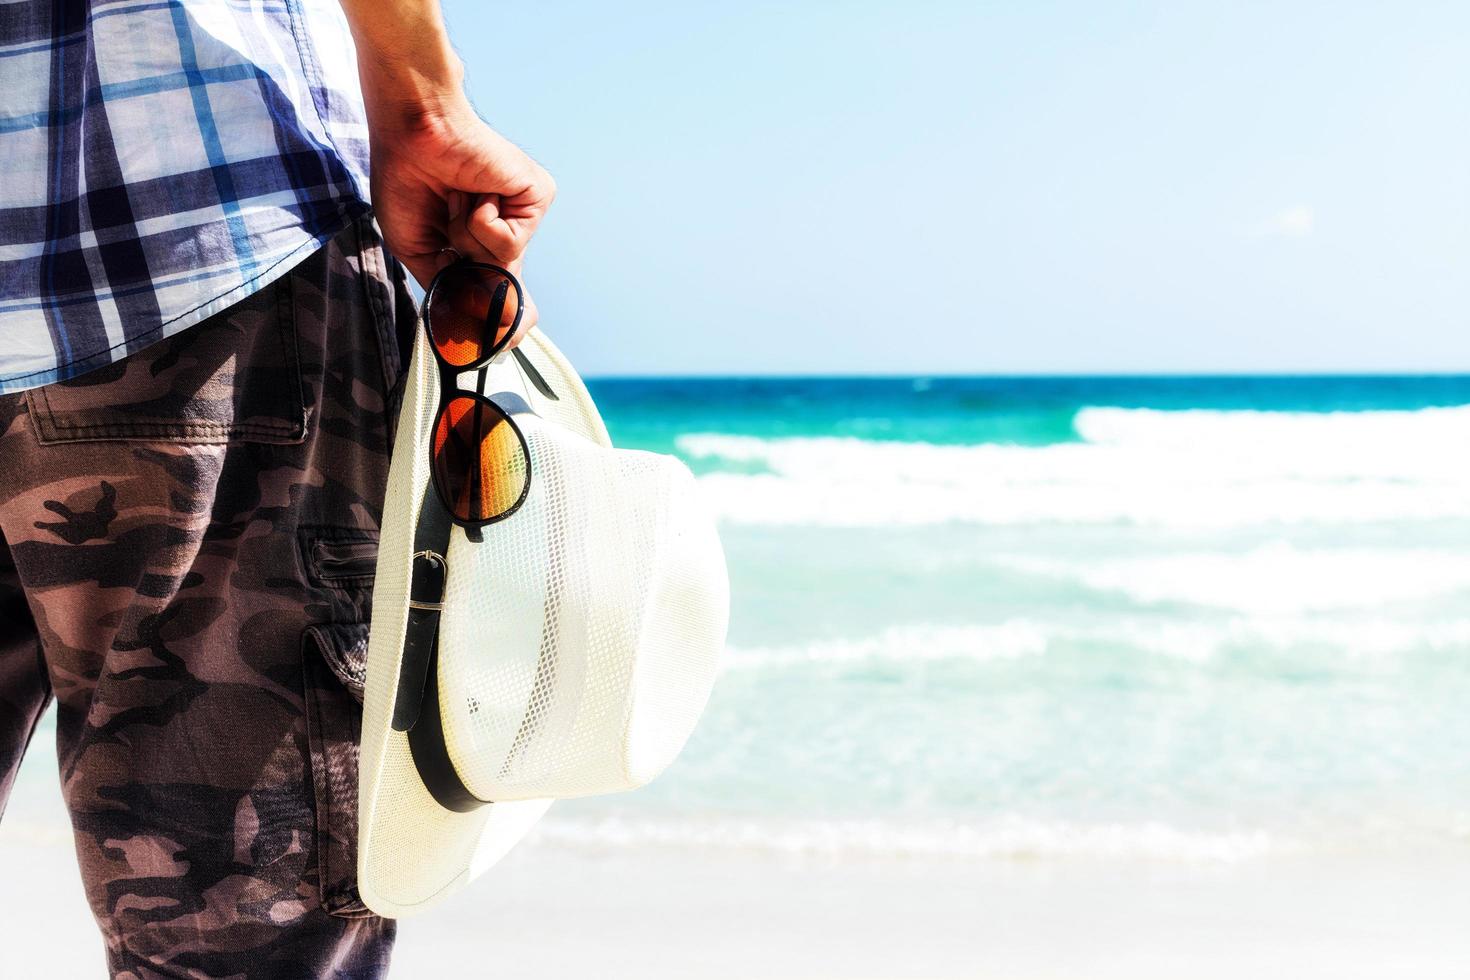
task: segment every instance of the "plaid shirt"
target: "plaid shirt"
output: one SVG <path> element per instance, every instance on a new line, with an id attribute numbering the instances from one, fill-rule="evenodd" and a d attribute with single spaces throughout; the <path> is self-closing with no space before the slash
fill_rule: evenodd
<path id="1" fill-rule="evenodd" d="M 367 209 L 367 136 L 351 38 L 337 0 L 9 0 L 0 6 L 0 393 L 30 388 L 100 367 L 190 326 L 272 282 Z"/>

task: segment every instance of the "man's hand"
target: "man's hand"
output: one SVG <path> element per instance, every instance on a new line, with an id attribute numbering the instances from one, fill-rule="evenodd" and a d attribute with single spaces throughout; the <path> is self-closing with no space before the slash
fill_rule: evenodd
<path id="1" fill-rule="evenodd" d="M 522 278 L 522 261 L 527 244 L 555 195 L 554 181 L 542 167 L 479 119 L 463 92 L 461 64 L 448 42 L 436 0 L 342 0 L 356 40 L 371 145 L 372 195 L 375 213 L 390 250 L 425 287 L 436 272 L 458 255 L 503 266 Z M 535 324 L 537 310 L 527 295 L 521 333 Z"/>

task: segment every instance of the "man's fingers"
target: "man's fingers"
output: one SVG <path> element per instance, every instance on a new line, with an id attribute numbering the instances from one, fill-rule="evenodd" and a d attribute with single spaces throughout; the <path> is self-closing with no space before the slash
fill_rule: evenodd
<path id="1" fill-rule="evenodd" d="M 469 230 L 468 223 L 474 196 L 451 190 L 451 200 L 448 219 L 445 229 L 445 235 L 451 248 L 461 257 L 474 261 L 500 265 L 503 264 L 498 258 L 481 244 Z M 457 210 L 453 202 L 456 195 L 462 203 Z M 446 253 L 453 261 L 454 253 Z"/>
<path id="2" fill-rule="evenodd" d="M 467 230 L 480 246 L 495 257 L 501 265 L 508 265 L 521 257 L 545 214 L 554 200 L 556 192 L 555 181 L 545 169 L 515 150 L 525 164 L 514 175 L 486 172 L 495 178 L 478 181 L 470 187 L 479 192 L 470 196 L 465 209 Z"/>
<path id="3" fill-rule="evenodd" d="M 518 213 L 513 201 L 494 194 L 480 195 L 468 212 L 466 226 L 468 232 L 479 246 L 498 259 L 500 265 L 507 265 L 521 258 L 540 219 L 540 213 Z"/>
<path id="4" fill-rule="evenodd" d="M 451 246 L 463 256 L 474 261 L 484 262 L 510 268 L 522 258 L 534 228 L 517 219 L 507 220 L 499 216 L 501 201 L 497 195 L 468 196 L 469 205 L 458 215 L 450 219 L 446 228 L 446 235 Z"/>

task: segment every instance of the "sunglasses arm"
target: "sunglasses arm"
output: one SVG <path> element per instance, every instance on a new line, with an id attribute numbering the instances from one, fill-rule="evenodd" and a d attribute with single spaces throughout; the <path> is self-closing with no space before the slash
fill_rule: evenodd
<path id="1" fill-rule="evenodd" d="M 560 398 L 554 393 L 548 384 L 527 356 L 517 348 L 512 348 L 511 352 L 520 367 L 532 384 L 542 396 L 557 402 Z"/>

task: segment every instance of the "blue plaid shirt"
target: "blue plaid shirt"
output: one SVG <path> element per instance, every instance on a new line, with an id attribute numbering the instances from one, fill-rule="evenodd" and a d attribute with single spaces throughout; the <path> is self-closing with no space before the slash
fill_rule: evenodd
<path id="1" fill-rule="evenodd" d="M 97 368 L 184 329 L 272 282 L 367 209 L 367 136 L 351 38 L 337 0 L 9 0 L 0 6 L 0 393 L 30 388 Z"/>

